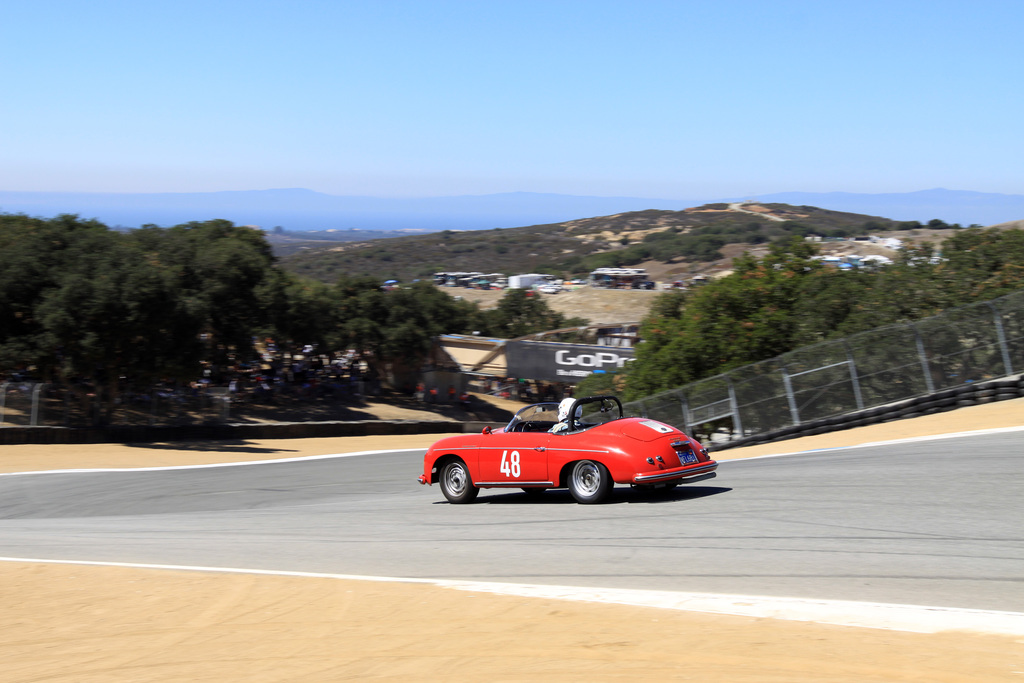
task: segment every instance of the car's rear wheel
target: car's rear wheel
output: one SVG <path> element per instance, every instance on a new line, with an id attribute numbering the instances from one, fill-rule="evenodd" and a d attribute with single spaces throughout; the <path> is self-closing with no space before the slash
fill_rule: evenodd
<path id="1" fill-rule="evenodd" d="M 470 503 L 477 497 L 479 490 L 473 483 L 466 464 L 460 459 L 449 460 L 442 468 L 439 479 L 440 486 L 443 494 L 449 502 L 455 504 Z"/>
<path id="2" fill-rule="evenodd" d="M 613 482 L 607 468 L 601 463 L 588 460 L 576 462 L 571 471 L 568 480 L 568 486 L 571 494 L 578 503 L 585 504 L 600 503 L 607 499 L 613 487 Z"/>

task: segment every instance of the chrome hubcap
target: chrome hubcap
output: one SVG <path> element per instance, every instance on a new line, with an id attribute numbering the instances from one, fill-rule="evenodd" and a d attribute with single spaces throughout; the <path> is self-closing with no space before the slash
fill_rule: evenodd
<path id="1" fill-rule="evenodd" d="M 586 494 L 592 494 L 596 493 L 600 485 L 600 472 L 597 466 L 593 462 L 586 461 L 576 465 L 573 472 L 573 477 L 576 488 Z"/>
<path id="2" fill-rule="evenodd" d="M 459 494 L 463 492 L 467 485 L 467 474 L 463 467 L 457 465 L 447 468 L 445 475 L 445 482 L 448 489 L 455 494 Z"/>

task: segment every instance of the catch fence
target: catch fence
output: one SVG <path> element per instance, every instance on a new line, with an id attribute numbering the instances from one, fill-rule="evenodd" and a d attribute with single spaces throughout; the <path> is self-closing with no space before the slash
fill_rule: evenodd
<path id="1" fill-rule="evenodd" d="M 626 413 L 644 415 L 669 423 L 690 433 L 697 432 L 728 441 L 771 432 L 815 421 L 1024 372 L 1024 290 L 996 299 L 946 311 L 941 315 L 906 324 L 888 326 L 799 349 L 770 360 L 756 363 L 626 404 Z"/>
<path id="2" fill-rule="evenodd" d="M 209 386 L 177 388 L 121 388 L 115 401 L 103 401 L 102 391 L 91 385 L 66 385 L 27 381 L 0 382 L 0 428 L 38 426 L 79 428 L 103 425 L 122 427 L 175 427 L 232 423 L 237 422 L 326 421 L 359 418 L 358 408 L 367 392 L 375 392 L 377 387 L 369 382 L 357 381 L 345 384 L 322 384 L 315 387 L 280 384 L 264 390 L 258 385 L 235 391 L 226 386 Z"/>

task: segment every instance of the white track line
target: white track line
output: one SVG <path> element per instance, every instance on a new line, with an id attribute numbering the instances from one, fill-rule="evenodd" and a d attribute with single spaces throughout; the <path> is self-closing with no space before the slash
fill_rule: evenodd
<path id="1" fill-rule="evenodd" d="M 921 633 L 936 633 L 946 631 L 970 631 L 989 635 L 1024 636 L 1024 613 L 940 607 L 761 596 L 726 595 L 662 591 L 581 587 L 389 577 L 233 568 L 27 558 L 0 557 L 3 562 L 35 563 L 235 574 L 312 578 L 388 583 L 421 584 L 462 591 L 520 597 L 623 605 L 756 618 L 766 618 L 844 626 Z"/>
<path id="2" fill-rule="evenodd" d="M 304 461 L 342 458 L 372 455 L 389 454 L 426 449 L 405 448 L 399 449 L 378 450 L 310 456 L 299 456 L 287 458 L 247 461 L 185 465 L 130 468 L 86 468 L 0 473 L 0 476 L 10 476 L 79 473 L 112 473 L 165 471 L 235 467 L 255 465 L 288 463 Z"/>
<path id="3" fill-rule="evenodd" d="M 262 460 L 203 464 L 136 468 L 92 468 L 31 471 L 0 473 L 0 477 L 49 474 L 86 473 L 147 472 L 248 466 L 252 465 L 277 464 L 304 461 L 399 453 L 426 449 L 411 448 L 379 450 Z M 738 460 L 749 460 L 793 456 L 811 455 L 850 449 L 910 443 L 944 439 L 974 437 L 983 435 L 1024 431 L 1024 426 L 996 428 L 939 435 L 924 436 L 884 441 L 869 442 L 847 446 L 796 451 L 777 454 L 734 458 L 720 461 L 720 464 Z"/>
<path id="4" fill-rule="evenodd" d="M 793 456 L 812 455 L 845 450 L 931 441 L 958 438 L 965 438 L 996 434 L 1024 431 L 1024 426 L 1014 426 L 1012 427 L 992 428 L 980 430 L 914 437 L 881 441 L 869 442 L 845 446 L 828 447 L 775 454 L 734 458 L 733 460 L 749 460 Z M 716 455 L 712 448 L 711 455 Z M 728 453 L 728 449 L 722 453 Z M 750 446 L 754 448 L 758 446 Z"/>

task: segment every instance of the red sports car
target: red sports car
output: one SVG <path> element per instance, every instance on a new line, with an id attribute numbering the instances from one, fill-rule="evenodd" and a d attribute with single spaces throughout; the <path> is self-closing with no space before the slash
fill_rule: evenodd
<path id="1" fill-rule="evenodd" d="M 421 484 L 439 483 L 443 494 L 452 503 L 470 503 L 476 498 L 481 488 L 521 488 L 529 494 L 551 488 L 568 488 L 578 503 L 598 503 L 607 499 L 615 483 L 655 488 L 714 478 L 718 464 L 701 444 L 674 427 L 653 419 L 624 417 L 621 401 L 614 396 L 595 396 L 554 403 L 538 403 L 522 408 L 503 429 L 484 428 L 482 433 L 449 437 L 434 443 L 425 455 L 423 474 L 418 479 Z"/>

